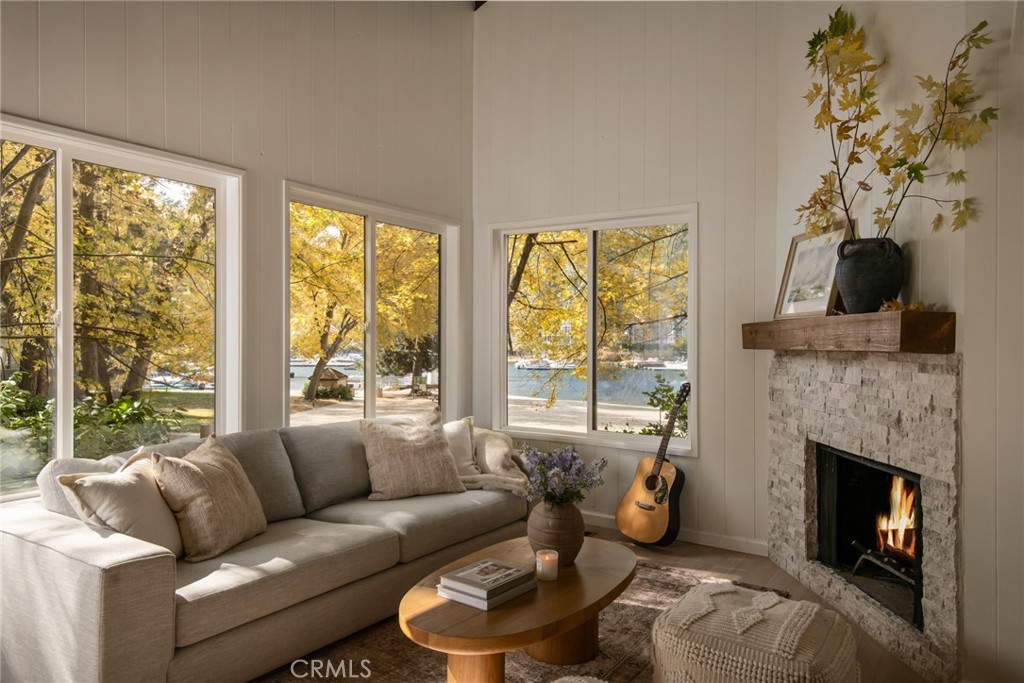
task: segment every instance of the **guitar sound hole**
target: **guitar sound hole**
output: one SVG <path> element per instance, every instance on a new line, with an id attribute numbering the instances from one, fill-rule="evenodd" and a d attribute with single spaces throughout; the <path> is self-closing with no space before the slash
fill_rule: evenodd
<path id="1" fill-rule="evenodd" d="M 649 475 L 645 478 L 644 483 L 645 489 L 652 492 L 658 490 L 661 484 L 661 477 L 653 475 Z"/>

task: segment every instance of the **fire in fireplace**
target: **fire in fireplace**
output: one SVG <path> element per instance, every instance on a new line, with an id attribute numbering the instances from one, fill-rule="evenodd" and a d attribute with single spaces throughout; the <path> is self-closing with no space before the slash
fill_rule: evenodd
<path id="1" fill-rule="evenodd" d="M 916 555 L 916 512 L 915 508 L 916 494 L 916 486 L 900 476 L 891 474 L 890 505 L 888 514 L 880 513 L 877 517 L 877 546 L 882 553 L 896 556 L 912 564 Z"/>
<path id="2" fill-rule="evenodd" d="M 817 448 L 818 504 L 818 560 L 901 617 L 923 630 L 921 570 L 922 545 L 920 532 L 922 517 L 918 475 L 820 444 Z"/>

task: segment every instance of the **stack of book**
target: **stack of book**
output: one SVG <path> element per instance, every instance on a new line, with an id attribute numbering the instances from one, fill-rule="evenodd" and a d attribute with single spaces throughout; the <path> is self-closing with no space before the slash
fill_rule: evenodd
<path id="1" fill-rule="evenodd" d="M 489 610 L 531 590 L 535 589 L 537 584 L 533 568 L 510 564 L 487 558 L 441 576 L 436 590 L 439 596 L 483 610 Z"/>

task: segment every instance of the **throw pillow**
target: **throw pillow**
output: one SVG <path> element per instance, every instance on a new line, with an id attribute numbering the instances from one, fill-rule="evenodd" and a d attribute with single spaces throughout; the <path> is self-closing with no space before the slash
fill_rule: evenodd
<path id="1" fill-rule="evenodd" d="M 127 458 L 121 459 L 115 462 L 112 456 L 99 460 L 95 460 L 80 458 L 56 458 L 49 461 L 43 468 L 37 476 L 36 481 L 40 496 L 41 502 L 47 510 L 59 513 L 73 519 L 80 519 L 77 510 L 68 499 L 63 486 L 59 483 L 59 477 L 63 475 L 84 474 L 107 474 L 115 472 L 123 465 Z"/>
<path id="2" fill-rule="evenodd" d="M 444 424 L 443 430 L 454 458 L 459 476 L 465 476 L 476 475 L 481 473 L 474 454 L 473 419 L 472 416 Z"/>
<path id="3" fill-rule="evenodd" d="M 370 500 L 389 500 L 437 493 L 462 492 L 466 490 L 460 480 L 454 457 L 441 426 L 433 424 L 432 414 L 410 425 L 390 425 L 371 420 L 361 420 L 360 427 L 364 442 L 371 486 Z"/>
<path id="4" fill-rule="evenodd" d="M 265 531 L 267 524 L 259 498 L 237 459 L 228 449 L 211 437 L 194 451 L 182 458 L 166 457 L 158 453 L 153 453 L 153 468 L 160 491 L 176 518 L 184 548 L 186 561 L 197 562 L 214 557 L 243 541 Z"/>
<path id="5" fill-rule="evenodd" d="M 174 516 L 159 491 L 149 456 L 140 450 L 113 473 L 82 473 L 61 475 L 57 478 L 68 501 L 83 521 L 165 547 L 177 556 L 182 554 L 182 542 Z"/>

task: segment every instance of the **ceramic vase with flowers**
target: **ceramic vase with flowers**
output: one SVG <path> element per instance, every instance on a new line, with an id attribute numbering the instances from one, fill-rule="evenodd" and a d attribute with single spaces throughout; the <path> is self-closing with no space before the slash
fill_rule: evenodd
<path id="1" fill-rule="evenodd" d="M 608 463 L 603 457 L 588 466 L 572 445 L 547 453 L 528 446 L 521 452 L 529 477 L 527 499 L 536 503 L 529 517 L 527 535 L 533 550 L 550 549 L 558 552 L 560 566 L 572 565 L 582 546 L 584 539 L 584 524 L 582 515 L 576 504 L 584 500 L 585 492 L 604 484 L 601 475 Z"/>
<path id="2" fill-rule="evenodd" d="M 967 68 L 972 52 L 992 43 L 984 21 L 962 36 L 954 46 L 941 77 L 923 76 L 916 77 L 923 94 L 905 108 L 896 107 L 896 119 L 884 123 L 878 99 L 880 70 L 884 65 L 867 51 L 865 30 L 857 25 L 852 13 L 840 6 L 829 18 L 828 26 L 815 32 L 808 42 L 807 67 L 816 77 L 804 98 L 815 109 L 814 128 L 829 134 L 832 152 L 828 170 L 806 204 L 796 210 L 808 234 L 820 234 L 846 222 L 853 229 L 854 239 L 839 244 L 836 281 L 846 313 L 873 313 L 900 294 L 906 269 L 900 246 L 890 237 L 898 214 L 906 199 L 924 199 L 938 207 L 930 225 L 937 231 L 947 226 L 959 231 L 976 215 L 976 202 L 972 197 L 957 198 L 942 188 L 959 186 L 967 181 L 964 169 L 935 167 L 937 163 L 955 162 L 956 156 L 936 154 L 943 147 L 948 153 L 967 149 L 978 143 L 998 117 L 996 108 L 976 106 L 982 96 Z M 874 237 L 863 237 L 857 233 L 853 208 L 858 196 L 870 194 L 876 181 L 885 184 L 884 194 L 873 210 Z"/>

